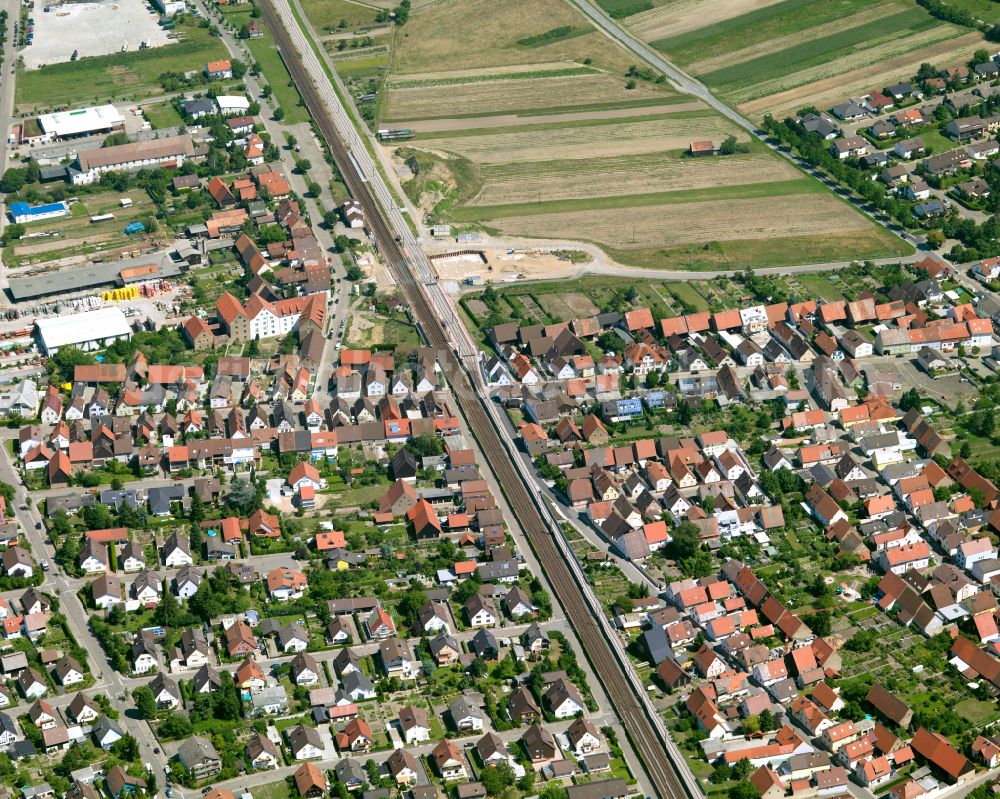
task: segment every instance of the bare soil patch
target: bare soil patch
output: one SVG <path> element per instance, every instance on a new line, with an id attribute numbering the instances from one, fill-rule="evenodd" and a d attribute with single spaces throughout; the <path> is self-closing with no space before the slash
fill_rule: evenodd
<path id="1" fill-rule="evenodd" d="M 548 315 L 566 320 L 596 315 L 600 311 L 590 298 L 583 294 L 575 292 L 561 294 L 544 294 L 539 296 L 539 302 Z"/>
<path id="2" fill-rule="evenodd" d="M 471 276 L 478 276 L 487 282 L 512 282 L 520 280 L 556 279 L 576 275 L 576 265 L 545 249 L 517 249 L 512 252 L 505 248 L 482 248 L 482 252 L 486 259 L 484 264 L 481 259 L 468 257 L 437 258 L 432 262 L 434 269 L 441 280 L 460 282 Z"/>

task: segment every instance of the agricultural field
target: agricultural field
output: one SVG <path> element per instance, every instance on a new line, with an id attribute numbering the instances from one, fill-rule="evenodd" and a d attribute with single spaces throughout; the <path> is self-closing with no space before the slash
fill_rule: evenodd
<path id="1" fill-rule="evenodd" d="M 157 48 L 81 59 L 77 61 L 50 65 L 38 69 L 20 71 L 16 80 L 15 102 L 18 112 L 39 111 L 64 106 L 77 106 L 146 97 L 162 93 L 159 77 L 163 72 L 184 72 L 201 68 L 209 61 L 226 57 L 227 52 L 220 40 L 210 35 L 206 28 L 186 26 L 177 30 L 184 33 L 183 41 Z"/>
<path id="2" fill-rule="evenodd" d="M 508 113 L 516 114 L 660 104 L 664 102 L 664 92 L 657 86 L 643 82 L 628 90 L 624 77 L 586 66 L 569 64 L 546 64 L 531 72 L 509 70 L 471 76 L 460 74 L 431 73 L 419 79 L 390 79 L 388 83 L 388 100 L 383 110 L 382 119 L 392 122 L 444 117 L 479 116 L 485 114 Z"/>
<path id="3" fill-rule="evenodd" d="M 860 247 L 850 257 L 878 257 L 905 253 L 904 247 L 762 145 L 752 143 L 735 124 L 651 74 L 633 68 L 631 56 L 600 35 L 570 6 L 517 0 L 501 6 L 480 0 L 448 0 L 416 10 L 402 35 L 396 35 L 378 107 L 378 125 L 414 130 L 414 140 L 390 147 L 400 168 L 410 169 L 403 188 L 430 222 L 450 222 L 505 235 L 594 242 L 623 263 L 647 266 L 730 267 L 799 263 L 804 258 L 843 259 L 845 245 Z M 731 136 L 734 144 L 724 157 L 692 158 L 688 153 L 690 142 L 707 139 L 720 143 Z M 670 0 L 649 0 L 650 8 L 681 8 Z M 470 35 L 459 39 L 446 34 L 458 25 Z"/>
<path id="4" fill-rule="evenodd" d="M 807 103 L 822 106 L 911 76 L 922 61 L 946 66 L 963 62 L 983 41 L 981 34 L 936 19 L 911 0 L 791 0 L 719 3 L 719 14 L 701 14 L 704 5 L 678 1 L 626 17 L 626 25 L 712 89 L 720 97 L 755 119 L 767 113 L 785 114 Z"/>
<path id="5" fill-rule="evenodd" d="M 503 234 L 545 238 L 557 233 L 562 237 L 594 242 L 622 261 L 647 266 L 662 263 L 673 265 L 725 265 L 735 268 L 757 264 L 777 265 L 842 258 L 844 253 L 863 259 L 892 247 L 894 241 L 846 205 L 819 188 L 812 190 L 808 181 L 802 181 L 803 192 L 769 196 L 766 202 L 754 199 L 703 199 L 670 203 L 668 197 L 658 197 L 641 206 L 593 208 L 585 204 L 577 210 L 554 210 L 550 213 L 495 216 L 487 225 Z"/>

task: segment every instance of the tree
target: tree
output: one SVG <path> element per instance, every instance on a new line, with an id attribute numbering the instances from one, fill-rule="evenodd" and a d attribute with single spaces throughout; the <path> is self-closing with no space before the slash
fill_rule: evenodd
<path id="1" fill-rule="evenodd" d="M 724 139 L 720 146 L 719 151 L 721 155 L 731 155 L 737 153 L 737 141 L 734 135 L 730 135 Z"/>
<path id="2" fill-rule="evenodd" d="M 8 168 L 0 180 L 0 191 L 7 193 L 17 193 L 25 186 L 27 178 L 26 170 L 22 168 Z"/>
<path id="3" fill-rule="evenodd" d="M 126 733 L 125 736 L 113 744 L 112 750 L 120 759 L 130 762 L 138 762 L 140 757 L 139 745 L 136 739 L 130 733 Z"/>
<path id="4" fill-rule="evenodd" d="M 22 238 L 26 231 L 25 225 L 18 223 L 12 223 L 5 228 L 3 236 L 3 240 L 5 244 Z"/>
<path id="5" fill-rule="evenodd" d="M 942 231 L 935 229 L 931 229 L 926 235 L 927 242 L 932 248 L 937 249 L 944 245 L 946 238 Z"/>
<path id="6" fill-rule="evenodd" d="M 158 737 L 165 739 L 174 740 L 186 738 L 190 736 L 193 732 L 193 726 L 186 716 L 182 714 L 175 713 L 169 715 L 159 726 L 157 730 Z"/>
<path id="7" fill-rule="evenodd" d="M 285 116 L 285 112 L 283 108 L 277 106 L 273 113 L 273 118 L 277 121 L 281 121 Z"/>
<path id="8" fill-rule="evenodd" d="M 157 710 L 156 701 L 151 689 L 147 686 L 138 686 L 132 693 L 138 712 L 143 719 L 149 720 L 155 718 Z"/>
<path id="9" fill-rule="evenodd" d="M 728 799 L 759 799 L 760 795 L 756 788 L 747 780 L 742 780 L 731 788 L 728 793 Z"/>
<path id="10" fill-rule="evenodd" d="M 969 489 L 969 497 L 977 508 L 981 508 L 985 507 L 986 499 L 984 492 L 979 486 L 974 486 Z"/>
<path id="11" fill-rule="evenodd" d="M 808 617 L 808 625 L 813 633 L 821 637 L 827 636 L 831 633 L 832 619 L 830 612 L 820 612 Z"/>
<path id="12" fill-rule="evenodd" d="M 486 791 L 489 796 L 498 796 L 508 787 L 514 784 L 516 778 L 513 770 L 510 764 L 506 761 L 502 761 L 496 765 L 484 768 L 480 773 L 480 779 Z"/>

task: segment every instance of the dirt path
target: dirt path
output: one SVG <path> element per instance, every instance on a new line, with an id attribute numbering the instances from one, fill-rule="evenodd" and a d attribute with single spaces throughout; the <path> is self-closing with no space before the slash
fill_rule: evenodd
<path id="1" fill-rule="evenodd" d="M 569 123 L 592 120 L 612 119 L 702 110 L 708 107 L 701 100 L 660 106 L 648 106 L 562 114 L 552 114 L 527 116 L 519 115 L 501 115 L 467 118 L 443 118 L 427 120 L 393 122 L 394 127 L 407 128 L 419 133 L 434 133 L 460 130 L 497 128 L 524 125 L 554 123 Z"/>

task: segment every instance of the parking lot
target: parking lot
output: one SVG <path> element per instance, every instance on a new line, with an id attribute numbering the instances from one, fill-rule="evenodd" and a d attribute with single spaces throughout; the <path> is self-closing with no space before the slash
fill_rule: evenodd
<path id="1" fill-rule="evenodd" d="M 31 13 L 34 21 L 34 42 L 22 51 L 26 68 L 33 69 L 49 64 L 69 62 L 75 50 L 78 58 L 116 53 L 123 50 L 136 51 L 144 41 L 152 48 L 170 43 L 168 32 L 158 25 L 159 16 L 142 0 L 107 0 L 97 3 L 51 3 L 37 2 Z"/>

